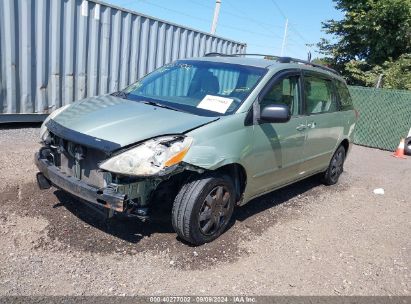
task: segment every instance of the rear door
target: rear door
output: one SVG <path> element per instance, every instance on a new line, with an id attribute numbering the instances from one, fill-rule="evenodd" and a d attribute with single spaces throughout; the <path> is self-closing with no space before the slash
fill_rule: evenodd
<path id="1" fill-rule="evenodd" d="M 301 167 L 300 175 L 307 175 L 326 168 L 336 147 L 341 134 L 343 133 L 343 124 L 341 120 L 341 116 L 338 110 L 337 98 L 333 81 L 325 75 L 319 73 L 309 72 L 304 72 L 303 77 L 304 86 L 303 103 L 304 112 L 307 118 L 306 131 L 306 139 L 304 149 L 304 163 Z"/>
<path id="2" fill-rule="evenodd" d="M 262 91 L 258 105 L 261 109 L 270 104 L 285 104 L 290 107 L 291 115 L 291 120 L 286 123 L 257 123 L 253 125 L 253 150 L 251 162 L 249 166 L 251 171 L 250 182 L 251 196 L 276 188 L 293 180 L 300 170 L 300 165 L 303 158 L 303 151 L 304 147 L 306 118 L 300 114 L 301 110 L 301 75 L 299 70 L 295 70 L 284 72 L 275 76 L 270 84 Z"/>

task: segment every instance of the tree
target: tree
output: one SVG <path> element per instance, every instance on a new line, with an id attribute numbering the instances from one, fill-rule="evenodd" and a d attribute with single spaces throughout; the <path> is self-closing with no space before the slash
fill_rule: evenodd
<path id="1" fill-rule="evenodd" d="M 332 41 L 324 39 L 318 44 L 320 52 L 328 56 L 327 61 L 331 61 L 333 66 L 338 70 L 352 83 L 361 84 L 373 82 L 363 78 L 368 76 L 363 73 L 371 75 L 375 72 L 383 73 L 390 64 L 394 65 L 401 56 L 405 57 L 400 65 L 407 61 L 407 54 L 411 54 L 411 0 L 333 0 L 336 4 L 336 8 L 344 12 L 345 16 L 341 21 L 329 20 L 323 23 L 323 30 L 328 34 L 332 34 L 336 38 Z M 408 79 L 411 83 L 411 73 Z"/>
<path id="2" fill-rule="evenodd" d="M 347 63 L 345 67 L 345 72 L 348 82 L 365 86 L 375 86 L 381 74 L 383 77 L 383 88 L 398 89 L 411 90 L 411 54 L 403 54 L 396 61 L 388 60 L 381 65 L 371 66 L 363 61 L 357 61 L 353 60 Z"/>
<path id="3" fill-rule="evenodd" d="M 333 61 L 329 58 L 325 58 L 325 57 L 323 58 L 314 58 L 311 62 L 318 64 L 320 64 L 326 66 L 331 66 L 333 65 Z"/>

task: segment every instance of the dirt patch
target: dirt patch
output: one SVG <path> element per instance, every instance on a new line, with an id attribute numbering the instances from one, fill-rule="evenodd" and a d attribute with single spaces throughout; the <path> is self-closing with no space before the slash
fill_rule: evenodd
<path id="1" fill-rule="evenodd" d="M 95 211 L 65 192 L 54 190 L 40 191 L 34 183 L 36 170 L 33 164 L 33 154 L 38 148 L 38 128 L 28 128 L 0 130 L 0 245 L 0 295 L 240 295 L 410 295 L 410 281 L 411 249 L 409 239 L 411 232 L 411 207 L 407 193 L 409 186 L 406 173 L 411 170 L 411 159 L 403 160 L 395 159 L 387 152 L 354 146 L 338 185 L 327 187 L 320 184 L 316 178 L 311 178 L 259 198 L 236 210 L 230 229 L 214 242 L 198 247 L 192 247 L 180 241 L 172 230 L 169 215 L 148 223 L 118 218 L 107 220 Z M 374 195 L 374 188 L 384 188 L 385 195 Z"/>
<path id="2" fill-rule="evenodd" d="M 41 191 L 34 182 L 9 188 L 2 192 L 0 202 L 3 212 L 14 214 L 24 217 L 28 216 L 45 219 L 48 223 L 46 233 L 33 244 L 33 248 L 41 250 L 67 252 L 78 251 L 101 254 L 135 255 L 142 252 L 150 252 L 154 254 L 167 254 L 171 259 L 174 266 L 183 269 L 200 269 L 209 268 L 219 263 L 226 263 L 233 262 L 250 253 L 247 249 L 240 247 L 241 243 L 251 240 L 273 226 L 279 221 L 283 222 L 299 216 L 305 206 L 304 202 L 314 196 L 319 194 L 323 189 L 316 178 L 311 178 L 262 197 L 246 205 L 236 209 L 229 230 L 216 241 L 205 245 L 194 247 L 178 239 L 172 227 L 170 215 L 166 213 L 152 221 L 144 223 L 138 220 L 120 217 L 109 219 L 87 204 L 60 190 L 51 190 Z"/>

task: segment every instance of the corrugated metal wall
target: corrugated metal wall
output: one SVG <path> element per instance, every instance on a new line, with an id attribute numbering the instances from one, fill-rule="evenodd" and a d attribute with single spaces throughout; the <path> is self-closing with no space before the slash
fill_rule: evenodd
<path id="1" fill-rule="evenodd" d="M 235 53 L 244 53 L 246 45 L 166 22 L 97 1 L 75 0 L 0 0 L 0 113 L 13 114 L 44 114 L 70 102 L 90 96 L 102 94 L 119 90 L 156 68 L 175 59 L 200 56 L 208 52 Z M 7 120 L 5 115 L 0 115 L 0 122 Z M 35 115 L 20 116 L 21 117 L 31 117 Z"/>

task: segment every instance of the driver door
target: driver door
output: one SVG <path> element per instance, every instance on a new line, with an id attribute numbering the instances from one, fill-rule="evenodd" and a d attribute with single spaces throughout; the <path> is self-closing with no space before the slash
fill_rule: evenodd
<path id="1" fill-rule="evenodd" d="M 261 111 L 266 106 L 270 104 L 284 104 L 289 106 L 291 115 L 290 121 L 283 123 L 269 123 L 259 122 L 254 124 L 253 135 L 253 147 L 250 182 L 252 191 L 251 196 L 255 196 L 279 187 L 292 181 L 298 177 L 303 156 L 306 132 L 306 117 L 301 114 L 301 82 L 300 71 L 285 72 L 282 76 L 274 76 L 272 82 L 267 88 L 262 91 L 262 96 L 259 97 L 259 106 Z"/>

